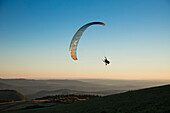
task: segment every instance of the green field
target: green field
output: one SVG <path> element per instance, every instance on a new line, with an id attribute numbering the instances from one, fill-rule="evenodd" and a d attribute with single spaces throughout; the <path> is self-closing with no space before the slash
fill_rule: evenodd
<path id="1" fill-rule="evenodd" d="M 54 106 L 50 107 L 39 108 L 33 109 L 17 110 L 0 112 L 3 113 L 170 113 L 170 85 L 166 85 L 164 86 L 156 87 L 133 91 L 126 92 L 124 93 L 107 96 L 90 100 L 82 101 L 71 104 L 58 104 Z M 25 104 L 27 103 L 23 103 L 23 105 Z M 0 107 L 2 106 L 1 104 Z"/>

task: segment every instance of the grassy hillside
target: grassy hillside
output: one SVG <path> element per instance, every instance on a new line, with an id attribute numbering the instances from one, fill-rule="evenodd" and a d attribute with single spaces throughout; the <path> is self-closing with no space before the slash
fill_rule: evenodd
<path id="1" fill-rule="evenodd" d="M 25 96 L 18 92 L 14 90 L 0 90 L 0 100 L 1 102 L 6 100 L 7 101 L 20 101 L 27 100 L 29 99 L 25 97 Z"/>
<path id="2" fill-rule="evenodd" d="M 55 106 L 43 108 L 22 110 L 13 111 L 4 113 L 170 113 L 170 85 L 166 85 L 164 86 L 156 87 L 139 90 L 135 91 L 131 91 L 124 93 L 107 96 L 100 98 L 94 99 L 92 100 L 82 101 L 72 104 L 59 104 Z"/>

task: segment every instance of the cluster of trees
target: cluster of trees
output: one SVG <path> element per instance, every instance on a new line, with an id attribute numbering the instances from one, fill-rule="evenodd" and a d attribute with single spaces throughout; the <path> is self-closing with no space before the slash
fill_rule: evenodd
<path id="1" fill-rule="evenodd" d="M 95 95 L 75 95 L 71 94 L 73 95 L 62 95 L 48 96 L 40 98 L 36 98 L 35 100 L 49 100 L 50 102 L 63 103 L 73 103 L 78 101 L 87 100 L 94 98 L 97 98 L 101 96 Z"/>

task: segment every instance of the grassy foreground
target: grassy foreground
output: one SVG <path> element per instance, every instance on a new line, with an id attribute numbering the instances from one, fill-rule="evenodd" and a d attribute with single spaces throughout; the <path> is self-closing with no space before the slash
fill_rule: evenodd
<path id="1" fill-rule="evenodd" d="M 3 113 L 170 113 L 170 85 L 166 85 L 164 86 L 150 88 L 134 91 L 125 92 L 125 93 L 118 94 L 107 96 L 100 98 L 84 101 L 76 102 L 78 103 L 68 104 L 58 104 L 54 106 L 50 107 L 40 108 L 32 109 L 18 110 L 14 111 L 0 112 Z"/>

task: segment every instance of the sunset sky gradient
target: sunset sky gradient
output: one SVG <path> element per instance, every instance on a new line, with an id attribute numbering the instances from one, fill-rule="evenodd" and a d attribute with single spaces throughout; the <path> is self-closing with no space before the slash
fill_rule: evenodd
<path id="1" fill-rule="evenodd" d="M 0 78 L 23 78 L 46 79 L 61 79 L 90 78 L 121 79 L 170 79 L 170 0 L 1 0 L 0 3 Z M 71 40 L 76 31 L 83 25 L 94 21 L 99 21 L 105 23 L 107 26 L 99 26 L 95 25 L 88 28 L 85 32 L 80 40 L 78 47 L 78 60 L 74 62 L 69 53 L 69 48 Z M 105 66 L 101 59 L 106 55 L 111 62 L 111 65 Z"/>

